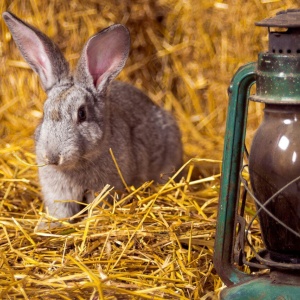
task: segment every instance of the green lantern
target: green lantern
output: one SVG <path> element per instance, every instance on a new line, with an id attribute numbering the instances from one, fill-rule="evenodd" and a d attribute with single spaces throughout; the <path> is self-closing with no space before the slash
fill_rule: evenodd
<path id="1" fill-rule="evenodd" d="M 229 90 L 230 97 L 224 148 L 222 175 L 214 259 L 216 269 L 221 278 L 228 287 L 221 292 L 221 299 L 296 299 L 300 299 L 300 10 L 286 10 L 278 13 L 275 17 L 256 23 L 255 25 L 269 27 L 269 52 L 259 54 L 257 63 L 250 63 L 239 69 L 233 78 Z M 248 192 L 255 201 L 265 249 L 256 254 L 252 261 L 246 261 L 244 248 L 247 237 L 247 226 L 243 217 L 244 201 L 240 201 L 240 188 L 242 181 L 247 188 L 247 183 L 242 177 L 245 138 L 248 104 L 249 100 L 265 103 L 264 118 L 253 139 L 249 156 L 249 171 L 251 187 Z M 264 275 L 253 275 L 240 271 L 243 264 L 253 269 L 267 269 Z M 250 87 L 256 82 L 256 94 L 249 97 Z"/>

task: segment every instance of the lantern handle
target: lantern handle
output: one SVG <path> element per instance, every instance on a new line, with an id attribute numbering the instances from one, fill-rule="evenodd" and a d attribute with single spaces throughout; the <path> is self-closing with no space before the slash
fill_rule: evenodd
<path id="1" fill-rule="evenodd" d="M 224 146 L 222 169 L 222 177 L 220 190 L 219 203 L 215 244 L 214 263 L 217 272 L 220 276 L 223 282 L 228 286 L 243 282 L 254 278 L 252 276 L 244 273 L 235 268 L 233 261 L 233 249 L 236 227 L 236 217 L 237 205 L 239 200 L 240 182 L 239 173 L 242 166 L 244 150 L 244 144 L 247 120 L 248 104 L 248 98 L 251 86 L 255 83 L 256 77 L 256 63 L 253 62 L 245 65 L 238 69 L 232 80 L 228 90 L 229 94 L 229 103 Z"/>

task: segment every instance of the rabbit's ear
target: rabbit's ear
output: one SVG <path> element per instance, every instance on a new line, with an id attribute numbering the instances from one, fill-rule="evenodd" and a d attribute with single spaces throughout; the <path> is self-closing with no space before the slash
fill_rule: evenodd
<path id="1" fill-rule="evenodd" d="M 75 75 L 75 82 L 76 82 L 85 87 L 92 85 L 99 92 L 104 91 L 110 81 L 117 76 L 124 66 L 127 59 L 130 47 L 130 37 L 128 29 L 122 25 L 117 24 L 109 27 L 100 32 L 89 39 L 84 48 L 78 63 L 77 69 Z"/>
<path id="2" fill-rule="evenodd" d="M 46 92 L 50 90 L 54 84 L 55 84 L 68 76 L 69 72 L 69 66 L 63 55 L 56 45 L 44 34 L 32 26 L 24 22 L 10 12 L 4 12 L 3 17 L 10 31 L 15 42 L 24 58 L 30 66 L 40 77 L 43 87 Z"/>

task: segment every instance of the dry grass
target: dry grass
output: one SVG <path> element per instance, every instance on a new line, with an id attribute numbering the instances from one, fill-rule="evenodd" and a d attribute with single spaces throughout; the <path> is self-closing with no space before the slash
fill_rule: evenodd
<path id="1" fill-rule="evenodd" d="M 126 194 L 117 194 L 108 187 L 77 218 L 77 223 L 71 225 L 65 221 L 63 227 L 43 232 L 36 232 L 35 227 L 44 215 L 36 168 L 29 165 L 35 163 L 32 134 L 42 115 L 43 101 L 45 97 L 37 78 L 20 56 L 2 19 L 0 21 L 0 74 L 1 78 L 0 103 L 0 299 L 216 299 L 222 283 L 213 268 L 212 260 L 221 162 L 227 103 L 227 89 L 230 79 L 239 66 L 247 62 L 256 60 L 257 52 L 267 49 L 267 30 L 255 27 L 254 22 L 273 15 L 279 10 L 297 7 L 298 0 L 207 1 L 197 0 L 81 1 L 77 0 L 63 1 L 11 1 L 1 0 L 0 11 L 10 10 L 42 30 L 58 43 L 73 66 L 83 45 L 89 36 L 113 23 L 122 23 L 129 27 L 132 37 L 132 48 L 129 61 L 119 78 L 131 83 L 145 91 L 155 101 L 176 115 L 182 131 L 186 162 L 187 177 L 178 184 L 171 180 L 164 187 L 146 183 L 140 187 L 134 187 Z M 252 103 L 249 110 L 249 129 L 248 134 L 250 139 L 261 117 L 261 106 Z M 106 197 L 114 197 L 115 205 L 103 210 Z M 256 244 L 261 243 L 255 235 Z"/>

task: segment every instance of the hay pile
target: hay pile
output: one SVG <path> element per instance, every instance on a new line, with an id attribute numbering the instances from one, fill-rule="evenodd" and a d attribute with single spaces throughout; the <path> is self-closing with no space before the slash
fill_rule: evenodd
<path id="1" fill-rule="evenodd" d="M 220 172 L 227 103 L 227 86 L 237 67 L 247 62 L 256 60 L 257 53 L 267 48 L 267 30 L 254 27 L 254 22 L 273 15 L 279 10 L 296 7 L 298 1 L 254 0 L 242 2 L 234 1 L 169 0 L 103 1 L 54 1 L 13 1 L 3 0 L 0 4 L 0 12 L 10 10 L 48 34 L 61 48 L 73 66 L 84 43 L 90 35 L 114 23 L 123 23 L 129 28 L 132 38 L 132 48 L 129 60 L 119 79 L 129 82 L 143 90 L 157 103 L 174 113 L 181 127 L 185 152 L 187 177 L 178 184 L 171 180 L 164 186 L 146 183 L 140 187 L 132 187 L 130 192 L 119 196 L 109 187 L 99 193 L 93 204 L 86 208 L 76 217 L 77 223 L 48 231 L 39 232 L 34 229 L 44 215 L 35 162 L 32 133 L 42 115 L 43 101 L 45 97 L 37 78 L 20 56 L 2 19 L 0 21 L 0 61 L 1 65 L 0 114 L 0 299 L 216 299 L 222 283 L 214 271 L 212 262 Z M 249 140 L 261 117 L 261 108 L 259 104 L 251 104 L 249 120 Z M 113 197 L 116 203 L 108 209 L 103 209 L 106 197 Z"/>

